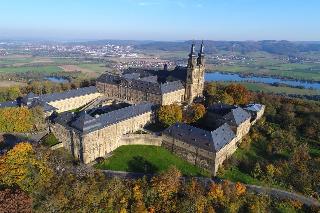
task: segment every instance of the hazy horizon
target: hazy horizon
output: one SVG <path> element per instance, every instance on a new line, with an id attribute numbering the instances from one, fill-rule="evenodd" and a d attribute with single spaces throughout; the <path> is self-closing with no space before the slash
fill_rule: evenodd
<path id="1" fill-rule="evenodd" d="M 0 39 L 23 40 L 55 40 L 59 41 L 86 40 L 140 40 L 163 41 L 201 40 L 230 41 L 244 41 L 277 40 L 300 41 L 320 41 L 320 30 L 317 26 L 320 15 L 317 8 L 320 8 L 320 2 L 315 0 L 306 2 L 299 0 L 270 0 L 266 1 L 250 0 L 196 0 L 192 1 L 184 0 L 128 0 L 106 1 L 94 0 L 90 1 L 80 0 L 76 1 L 48 0 L 31 0 L 27 1 L 5 0 L 1 2 L 2 10 L 0 14 Z"/>

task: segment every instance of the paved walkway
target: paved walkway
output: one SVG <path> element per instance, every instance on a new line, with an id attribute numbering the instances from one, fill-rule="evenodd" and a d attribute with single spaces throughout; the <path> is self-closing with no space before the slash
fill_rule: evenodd
<path id="1" fill-rule="evenodd" d="M 313 198 L 307 197 L 303 195 L 296 193 L 278 189 L 254 185 L 246 184 L 247 190 L 253 192 L 261 194 L 266 194 L 270 196 L 275 197 L 281 200 L 288 199 L 294 200 L 298 200 L 299 201 L 307 206 L 313 206 L 320 207 L 320 205 L 319 201 Z M 136 173 L 132 172 L 115 171 L 109 170 L 103 170 L 104 174 L 108 177 L 116 177 L 132 179 L 136 179 L 141 178 L 145 176 L 149 179 L 152 178 L 153 174 Z M 202 182 L 207 186 L 208 185 L 212 183 L 221 181 L 223 180 L 218 179 L 214 180 L 210 178 L 200 177 L 193 177 Z M 182 181 L 186 181 L 191 178 L 189 177 L 182 177 Z M 236 183 L 230 182 L 231 184 L 235 184 Z"/>

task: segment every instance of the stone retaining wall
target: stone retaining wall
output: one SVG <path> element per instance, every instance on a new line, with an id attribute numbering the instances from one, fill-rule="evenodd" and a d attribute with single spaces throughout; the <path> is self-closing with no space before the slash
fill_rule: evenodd
<path id="1" fill-rule="evenodd" d="M 129 135 L 125 135 L 121 138 L 119 142 L 119 146 L 126 145 L 146 145 L 161 146 L 162 144 L 162 137 L 150 134 L 127 134 Z"/>

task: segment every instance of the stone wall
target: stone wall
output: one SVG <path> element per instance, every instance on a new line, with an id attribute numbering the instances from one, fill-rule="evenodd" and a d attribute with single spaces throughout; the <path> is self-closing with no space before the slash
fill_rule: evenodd
<path id="1" fill-rule="evenodd" d="M 227 159 L 237 150 L 238 146 L 238 144 L 241 142 L 241 138 L 239 141 L 239 138 L 234 138 L 234 139 L 221 149 L 217 152 L 216 153 L 215 163 L 214 166 L 213 175 L 217 175 L 216 174 L 219 168 L 219 166 L 221 166 L 226 159 Z"/>
<path id="2" fill-rule="evenodd" d="M 127 102 L 132 103 L 150 102 L 156 104 L 161 104 L 162 98 L 161 94 L 158 94 L 150 93 L 134 89 L 129 87 L 129 85 L 117 85 L 98 82 L 97 83 L 97 87 L 98 91 L 102 93 L 107 97 L 115 99 L 119 99 Z"/>
<path id="3" fill-rule="evenodd" d="M 251 126 L 250 118 L 246 120 L 238 126 L 237 125 L 235 133 L 237 137 L 237 140 L 241 140 L 250 130 Z"/>
<path id="4" fill-rule="evenodd" d="M 144 145 L 161 146 L 162 144 L 162 137 L 151 134 L 126 134 L 128 135 L 123 135 L 119 141 L 119 146 L 126 145 Z"/>
<path id="5" fill-rule="evenodd" d="M 173 92 L 164 94 L 162 97 L 162 105 L 169 105 L 174 103 L 181 104 L 183 102 L 184 102 L 185 89 L 181 89 L 183 90 L 178 90 Z"/>
<path id="6" fill-rule="evenodd" d="M 69 151 L 75 158 L 80 160 L 85 163 L 89 163 L 93 161 L 99 157 L 103 157 L 117 148 L 122 145 L 131 144 L 147 144 L 146 140 L 151 139 L 150 143 L 155 145 L 159 145 L 159 139 L 152 138 L 151 136 L 141 136 L 136 143 L 132 142 L 135 138 L 127 138 L 123 135 L 136 132 L 136 131 L 141 129 L 145 126 L 154 121 L 154 116 L 152 111 L 145 113 L 140 115 L 111 125 L 96 131 L 83 135 L 79 132 L 72 128 L 66 127 L 57 123 L 51 127 L 51 130 L 58 140 L 63 143 L 63 147 Z M 141 137 L 145 137 L 144 139 Z"/>
<path id="7" fill-rule="evenodd" d="M 117 148 L 122 145 L 123 141 L 121 141 L 122 136 L 131 133 L 135 132 L 140 129 L 141 129 L 148 124 L 154 121 L 153 114 L 152 112 L 148 112 L 138 116 L 128 119 L 112 125 L 108 126 L 104 128 L 90 133 L 83 136 L 82 142 L 83 146 L 83 150 L 82 151 L 83 155 L 83 159 L 82 159 L 84 163 L 89 163 L 93 161 L 99 157 L 103 157 Z"/>
<path id="8" fill-rule="evenodd" d="M 82 148 L 81 147 L 81 138 L 79 133 L 70 128 L 67 128 L 59 124 L 54 124 L 56 125 L 51 126 L 51 132 L 54 134 L 58 141 L 63 143 L 63 147 L 71 153 L 73 157 L 74 157 L 77 159 L 81 159 L 81 155 L 80 152 Z"/>
<path id="9" fill-rule="evenodd" d="M 177 155 L 192 164 L 208 170 L 214 172 L 215 164 L 215 154 L 214 152 L 210 152 L 191 145 L 179 140 L 173 138 L 166 135 L 163 135 L 163 139 L 162 146 L 171 152 Z"/>
<path id="10" fill-rule="evenodd" d="M 262 105 L 261 110 L 256 113 L 256 117 L 251 123 L 251 125 L 254 125 L 260 118 L 261 120 L 262 115 L 263 116 L 265 109 L 265 105 Z"/>
<path id="11" fill-rule="evenodd" d="M 98 93 L 93 93 L 81 96 L 55 101 L 49 102 L 48 104 L 58 109 L 57 112 L 63 112 L 79 108 L 79 107 L 83 106 L 97 98 L 101 96 L 101 93 L 100 93 L 96 92 Z"/>

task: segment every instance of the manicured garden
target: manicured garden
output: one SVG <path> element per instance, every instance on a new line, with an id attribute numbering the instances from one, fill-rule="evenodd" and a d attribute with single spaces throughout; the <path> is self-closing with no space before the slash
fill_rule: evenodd
<path id="1" fill-rule="evenodd" d="M 113 151 L 113 155 L 109 158 L 95 165 L 96 168 L 101 169 L 120 171 L 134 172 L 151 173 L 158 173 L 167 170 L 171 166 L 175 166 L 181 171 L 183 175 L 194 176 L 210 176 L 208 172 L 195 166 L 194 166 L 178 157 L 162 147 L 143 145 L 129 145 L 127 146 L 122 146 Z"/>

